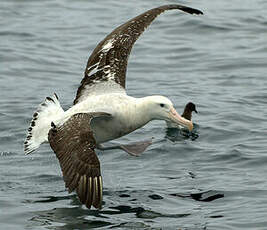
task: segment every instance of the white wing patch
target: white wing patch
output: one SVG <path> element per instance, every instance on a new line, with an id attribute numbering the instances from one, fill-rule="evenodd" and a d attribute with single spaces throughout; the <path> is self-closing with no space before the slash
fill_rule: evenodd
<path id="1" fill-rule="evenodd" d="M 113 44 L 115 40 L 114 39 L 110 39 L 106 41 L 102 48 L 99 52 L 99 53 L 104 52 L 106 53 L 107 52 L 112 48 L 114 47 Z"/>
<path id="2" fill-rule="evenodd" d="M 125 89 L 113 81 L 94 81 L 99 84 L 96 84 L 88 86 L 85 86 L 85 89 L 83 94 L 80 98 L 79 101 L 83 101 L 84 100 L 89 96 L 97 96 L 102 94 L 106 94 L 106 93 L 111 91 L 112 89 L 112 93 L 120 93 L 125 95 L 126 93 Z M 113 74 L 110 74 L 110 76 L 111 78 Z"/>
<path id="3" fill-rule="evenodd" d="M 112 71 L 110 70 L 111 66 L 110 65 L 106 65 L 103 67 L 99 68 L 99 66 L 100 62 L 98 62 L 92 65 L 87 68 L 87 72 L 91 74 L 89 75 L 92 75 L 100 71 L 103 71 L 107 76 L 106 78 L 109 80 L 114 80 L 114 74 L 109 73 Z M 115 46 L 113 44 L 115 40 L 113 39 L 108 39 L 105 44 L 99 52 L 101 57 L 111 49 Z M 94 81 L 94 84 L 101 82 L 101 80 L 97 80 L 99 81 Z"/>
<path id="4" fill-rule="evenodd" d="M 99 65 L 99 62 L 97 62 L 97 63 L 93 65 L 88 67 L 87 69 L 88 73 L 92 74 L 91 75 L 95 73 L 96 71 L 97 73 L 97 69 Z"/>

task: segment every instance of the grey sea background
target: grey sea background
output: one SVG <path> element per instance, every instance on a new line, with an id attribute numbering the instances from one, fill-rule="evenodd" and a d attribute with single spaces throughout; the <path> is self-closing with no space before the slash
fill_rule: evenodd
<path id="1" fill-rule="evenodd" d="M 267 30 L 267 0 L 245 0 L 223 1 L 217 0 L 183 1 L 165 1 L 161 0 L 145 1 L 47 0 L 41 1 L 27 0 L 0 0 L 0 229 L 70 229 L 230 229 L 267 229 Z M 140 97 L 148 95 L 161 94 L 171 98 L 178 112 L 182 113 L 185 104 L 192 100 L 197 106 L 198 114 L 193 114 L 195 129 L 193 135 L 185 136 L 177 129 L 167 129 L 163 121 L 154 121 L 133 133 L 112 143 L 126 143 L 154 137 L 154 143 L 141 157 L 133 157 L 120 150 L 98 151 L 104 183 L 104 201 L 102 210 L 89 210 L 80 205 L 75 193 L 69 195 L 65 188 L 57 158 L 47 143 L 32 154 L 25 157 L 23 150 L 23 143 L 30 120 L 37 107 L 46 97 L 56 92 L 65 110 L 71 106 L 84 71 L 89 55 L 98 43 L 117 26 L 151 8 L 170 3 L 182 4 L 203 10 L 204 16 L 193 16 L 174 10 L 166 12 L 158 17 L 136 43 L 129 60 L 127 79 L 127 90 L 129 95 Z"/>

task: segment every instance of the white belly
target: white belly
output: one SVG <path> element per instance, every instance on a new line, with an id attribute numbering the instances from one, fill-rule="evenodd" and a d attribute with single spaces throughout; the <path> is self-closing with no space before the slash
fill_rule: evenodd
<path id="1" fill-rule="evenodd" d="M 91 127 L 93 131 L 95 139 L 97 143 L 101 143 L 105 142 L 118 138 L 127 134 L 134 130 L 131 130 L 129 129 L 128 125 L 121 120 L 115 118 L 111 118 L 103 119 L 104 118 L 99 119 L 95 118 L 91 123 Z"/>
<path id="2" fill-rule="evenodd" d="M 104 117 L 96 118 L 91 122 L 91 126 L 97 143 L 101 143 L 115 139 L 125 135 L 131 132 L 147 123 L 147 121 L 143 122 L 137 124 L 133 118 L 137 116 L 135 107 L 136 99 L 123 94 L 111 94 L 107 95 L 102 95 L 90 97 L 87 100 L 75 105 L 71 108 L 65 113 L 65 120 L 77 113 L 101 112 L 105 112 L 110 114 L 113 116 L 110 118 Z"/>

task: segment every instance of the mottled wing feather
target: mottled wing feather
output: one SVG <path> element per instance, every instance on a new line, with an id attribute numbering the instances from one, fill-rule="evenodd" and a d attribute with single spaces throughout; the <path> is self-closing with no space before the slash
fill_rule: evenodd
<path id="1" fill-rule="evenodd" d="M 105 116 L 111 116 L 106 113 L 80 113 L 74 115 L 70 118 L 62 125 L 57 127 L 52 122 L 52 127 L 49 132 L 49 142 L 51 147 L 55 152 L 60 164 L 66 188 L 68 188 L 69 192 L 76 191 L 81 202 L 89 208 L 93 205 L 96 208 L 100 209 L 102 202 L 102 180 L 100 168 L 100 163 L 94 150 L 96 146 L 96 143 L 90 128 L 90 122 L 94 117 Z"/>
<path id="2" fill-rule="evenodd" d="M 178 9 L 191 14 L 203 14 L 201 11 L 181 5 L 165 5 L 160 7 L 149 10 L 142 14 L 132 19 L 118 27 L 112 32 L 102 41 L 97 46 L 89 58 L 85 71 L 84 77 L 79 88 L 78 89 L 74 103 L 75 104 L 81 101 L 89 95 L 94 85 L 105 82 L 111 82 L 114 88 L 114 84 L 117 91 L 117 83 L 120 87 L 125 88 L 125 81 L 128 58 L 135 42 L 138 38 L 157 16 L 166 10 Z"/>

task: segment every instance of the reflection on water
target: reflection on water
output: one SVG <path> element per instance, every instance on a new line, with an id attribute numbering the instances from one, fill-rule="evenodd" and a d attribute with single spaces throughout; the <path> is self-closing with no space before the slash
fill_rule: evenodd
<path id="1" fill-rule="evenodd" d="M 190 132 L 189 130 L 185 129 L 171 128 L 167 128 L 166 131 L 166 135 L 165 137 L 174 142 L 177 141 L 186 140 L 184 139 L 189 139 L 193 141 L 197 139 L 199 136 L 199 126 L 196 124 L 194 124 L 194 127 L 192 131 Z"/>
<path id="2" fill-rule="evenodd" d="M 111 216 L 117 215 L 122 216 L 126 214 L 134 214 L 138 218 L 152 220 L 156 218 L 183 218 L 188 216 L 191 214 L 165 214 L 149 210 L 142 207 L 132 207 L 127 205 L 123 205 L 107 207 L 103 210 L 89 210 L 81 206 L 76 204 L 77 207 L 69 208 L 53 208 L 52 210 L 32 212 L 33 217 L 29 220 L 32 222 L 32 226 L 36 226 L 36 224 L 40 226 L 47 226 L 52 229 L 73 229 L 94 228 L 98 228 L 102 227 L 113 226 L 110 228 L 123 227 L 130 227 L 135 228 L 146 227 L 150 227 L 150 225 L 146 225 L 139 222 L 127 222 L 118 224 L 114 221 L 113 223 Z M 47 200 L 40 200 L 35 202 L 52 202 L 64 199 L 73 199 L 73 197 L 51 197 Z M 154 194 L 149 196 L 150 198 L 154 199 L 158 199 L 159 195 Z M 31 223 L 27 226 L 30 227 Z M 53 227 L 49 227 L 52 225 L 53 223 Z M 58 225 L 55 223 L 60 223 Z"/>
<path id="3" fill-rule="evenodd" d="M 190 216 L 192 213 L 177 213 L 179 214 L 162 213 L 139 207 L 133 204 L 133 206 L 126 205 L 110 206 L 105 205 L 104 210 L 89 210 L 80 205 L 76 195 L 69 195 L 71 196 L 55 197 L 43 197 L 42 199 L 33 201 L 36 203 L 53 202 L 61 200 L 71 200 L 71 204 L 72 208 L 54 208 L 50 210 L 33 212 L 33 217 L 29 219 L 32 224 L 28 224 L 28 227 L 37 225 L 42 226 L 46 226 L 52 229 L 72 229 L 95 228 L 108 227 L 112 228 L 121 227 L 130 227 L 134 228 L 147 227 L 151 226 L 148 224 L 144 224 L 141 222 L 132 222 L 118 223 L 114 221 L 116 218 L 111 216 L 122 216 L 126 214 L 132 214 L 137 218 L 150 220 L 151 221 L 156 218 L 184 218 Z M 196 201 L 209 202 L 217 200 L 215 199 L 223 198 L 225 194 L 215 191 L 207 191 L 203 192 L 188 194 L 173 193 L 166 196 L 172 196 L 178 198 L 186 199 L 190 198 Z M 115 193 L 122 198 L 130 198 L 131 191 L 123 191 Z M 147 195 L 147 197 L 153 200 L 164 200 L 163 196 L 156 194 Z M 135 191 L 135 197 L 138 192 L 137 198 L 151 192 Z M 214 215 L 209 218 L 222 218 L 222 215 Z M 117 199 L 116 198 L 113 193 L 113 199 Z M 128 203 L 132 203 L 130 199 Z M 53 227 L 49 227 L 49 226 L 53 225 Z"/>
<path id="4" fill-rule="evenodd" d="M 84 209 L 80 207 L 76 207 L 72 208 L 55 208 L 51 210 L 46 211 L 34 212 L 33 215 L 34 215 L 30 220 L 32 223 L 32 227 L 37 225 L 42 226 L 46 225 L 47 226 L 52 229 L 80 229 L 97 228 L 112 225 L 112 223 L 105 221 L 94 219 L 96 220 L 88 220 L 88 217 L 92 216 L 97 217 L 100 219 L 105 219 L 106 217 L 99 214 L 99 211 L 89 211 Z M 53 227 L 49 227 L 49 226 L 53 224 Z M 31 226 L 29 223 L 28 227 Z"/>
<path id="5" fill-rule="evenodd" d="M 185 198 L 191 198 L 197 201 L 208 202 L 210 202 L 220 198 L 223 198 L 224 196 L 224 194 L 220 193 L 215 192 L 217 191 L 207 191 L 205 192 L 198 193 L 186 194 L 171 194 L 169 195 Z"/>

